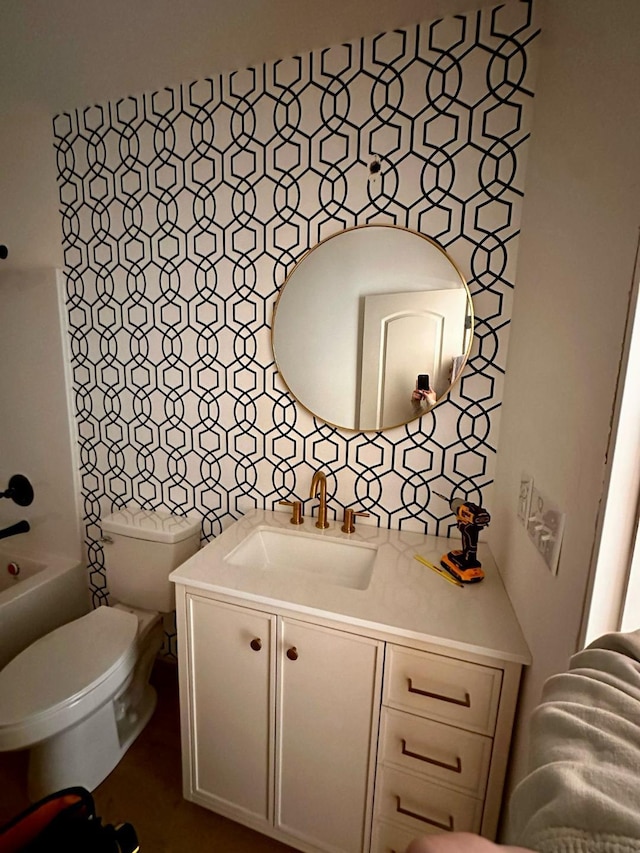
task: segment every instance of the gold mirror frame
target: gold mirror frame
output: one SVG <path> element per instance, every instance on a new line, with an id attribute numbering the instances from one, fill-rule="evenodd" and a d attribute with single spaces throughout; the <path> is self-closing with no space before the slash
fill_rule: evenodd
<path id="1" fill-rule="evenodd" d="M 376 432 L 404 425 L 421 416 L 443 400 L 458 380 L 468 359 L 473 337 L 474 317 L 470 291 L 458 267 L 442 247 L 423 234 L 401 226 L 371 223 L 338 231 L 311 247 L 294 266 L 282 285 L 274 307 L 270 338 L 275 364 L 289 392 L 311 415 L 339 429 L 362 432 Z M 418 373 L 429 373 L 436 402 L 419 405 L 411 400 Z M 451 371 L 445 381 L 443 370 Z"/>

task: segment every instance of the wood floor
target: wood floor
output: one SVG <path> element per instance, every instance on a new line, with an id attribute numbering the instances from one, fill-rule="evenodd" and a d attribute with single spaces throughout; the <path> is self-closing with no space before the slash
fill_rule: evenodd
<path id="1" fill-rule="evenodd" d="M 250 853 L 293 853 L 291 848 L 186 801 L 182 798 L 177 671 L 171 664 L 157 663 L 153 678 L 159 697 L 158 708 L 148 725 L 110 776 L 93 792 L 97 813 L 104 823 L 130 822 L 135 828 L 139 839 L 141 853 Z M 29 806 L 26 792 L 26 753 L 0 753 L 0 826 Z"/>

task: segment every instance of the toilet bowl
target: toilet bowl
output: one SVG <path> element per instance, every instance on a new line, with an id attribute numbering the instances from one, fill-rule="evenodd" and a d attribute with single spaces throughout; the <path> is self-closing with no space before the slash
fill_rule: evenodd
<path id="1" fill-rule="evenodd" d="M 156 704 L 155 690 L 146 681 L 154 659 L 161 646 L 163 631 L 159 615 L 116 608 L 100 607 L 86 615 L 53 631 L 31 645 L 10 662 L 0 673 L 0 751 L 30 748 L 29 777 L 29 796 L 35 801 L 54 791 L 77 785 L 93 790 L 114 768 L 151 716 Z"/>
<path id="2" fill-rule="evenodd" d="M 110 607 L 102 606 L 36 640 L 0 671 L 0 752 L 30 748 L 28 789 L 30 798 L 35 801 L 66 787 L 81 786 L 91 791 L 106 778 L 147 723 L 155 708 L 157 696 L 149 681 L 152 666 L 161 647 L 164 634 L 161 613 L 122 603 Z M 168 573 L 199 547 L 199 523 L 194 521 L 163 514 L 143 512 L 135 508 L 103 520 L 103 529 L 111 530 L 110 544 L 117 544 L 113 569 L 116 589 L 120 586 L 116 576 L 127 576 L 125 587 L 137 605 L 142 600 L 167 606 L 172 603 Z M 126 562 L 133 550 L 139 563 Z M 152 579 L 156 568 L 164 578 Z M 144 580 L 131 581 L 141 573 Z M 110 582 L 108 557 L 106 574 Z"/>

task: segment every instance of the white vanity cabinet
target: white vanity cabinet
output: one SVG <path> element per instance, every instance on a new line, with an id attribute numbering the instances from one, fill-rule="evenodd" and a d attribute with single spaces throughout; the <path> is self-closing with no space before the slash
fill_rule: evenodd
<path id="1" fill-rule="evenodd" d="M 184 591 L 177 601 L 183 717 L 183 776 L 185 797 L 303 850 L 357 853 L 369 848 L 376 740 L 378 727 L 384 643 L 304 620 Z"/>
<path id="2" fill-rule="evenodd" d="M 461 590 L 414 560 L 416 553 L 434 563 L 452 542 L 411 532 L 362 527 L 353 534 L 316 530 L 310 524 L 293 533 L 289 515 L 254 509 L 171 574 L 176 584 L 184 797 L 308 853 L 403 853 L 411 839 L 428 832 L 473 831 L 493 840 L 496 836 L 521 672 L 531 656 L 488 548 L 479 546 L 486 579 Z M 354 549 L 354 561 L 373 548 L 376 556 L 369 578 L 351 573 L 347 578 L 330 563 L 324 575 L 322 559 L 304 571 L 297 569 L 299 539 L 313 551 L 331 545 Z M 292 566 L 262 565 L 259 550 L 241 562 L 231 555 L 266 531 L 291 544 Z"/>

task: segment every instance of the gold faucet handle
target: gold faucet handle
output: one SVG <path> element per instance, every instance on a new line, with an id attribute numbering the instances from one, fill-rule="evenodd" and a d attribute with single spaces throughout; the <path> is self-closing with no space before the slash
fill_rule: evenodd
<path id="1" fill-rule="evenodd" d="M 357 511 L 351 508 L 345 508 L 343 524 L 341 528 L 342 532 L 352 534 L 355 530 L 355 516 L 364 517 L 369 517 L 369 512 Z"/>
<path id="2" fill-rule="evenodd" d="M 304 520 L 302 514 L 302 502 L 298 500 L 288 501 L 290 500 L 281 500 L 278 504 L 292 507 L 292 516 L 290 520 L 291 524 L 299 525 L 303 523 Z"/>

